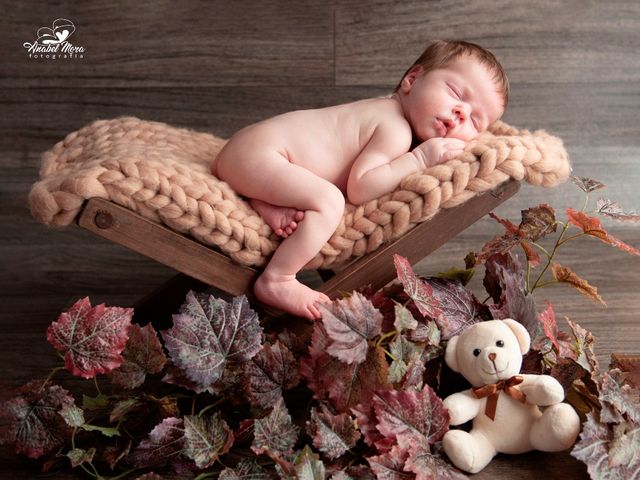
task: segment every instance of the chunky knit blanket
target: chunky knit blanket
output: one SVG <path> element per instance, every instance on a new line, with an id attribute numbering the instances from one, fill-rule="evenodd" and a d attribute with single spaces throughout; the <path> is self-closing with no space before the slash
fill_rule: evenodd
<path id="1" fill-rule="evenodd" d="M 248 204 L 226 184 L 209 173 L 211 163 L 226 141 L 210 134 L 129 117 L 109 120 L 100 120 L 70 134 L 43 155 L 39 181 L 34 184 L 29 196 L 30 210 L 36 219 L 48 225 L 65 227 L 76 218 L 85 200 L 94 197 L 107 199 L 218 249 L 242 264 L 263 266 L 281 240 Z M 454 160 L 408 176 L 395 191 L 359 206 L 347 204 L 342 222 L 332 237 L 306 268 L 328 268 L 377 249 L 382 243 L 397 239 L 418 223 L 429 219 L 441 209 L 457 206 L 477 194 L 492 189 L 510 178 L 544 186 L 553 186 L 567 179 L 570 171 L 568 157 L 561 140 L 542 131 L 520 130 L 498 121 L 486 132 L 468 145 L 464 153 Z"/>

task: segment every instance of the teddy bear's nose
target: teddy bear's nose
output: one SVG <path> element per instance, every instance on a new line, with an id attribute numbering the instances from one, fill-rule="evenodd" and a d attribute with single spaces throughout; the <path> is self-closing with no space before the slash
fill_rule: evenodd
<path id="1" fill-rule="evenodd" d="M 492 361 L 494 361 L 496 358 L 496 354 L 492 352 L 493 353 L 489 353 L 488 358 Z"/>

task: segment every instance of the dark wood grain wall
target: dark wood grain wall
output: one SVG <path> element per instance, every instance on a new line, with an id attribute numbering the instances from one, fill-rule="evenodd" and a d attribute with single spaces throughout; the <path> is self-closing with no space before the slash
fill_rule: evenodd
<path id="1" fill-rule="evenodd" d="M 126 305 L 172 275 L 168 269 L 76 229 L 52 230 L 36 223 L 29 215 L 26 196 L 38 173 L 40 154 L 68 133 L 97 118 L 132 115 L 227 136 L 247 124 L 288 110 L 317 107 L 388 93 L 431 38 L 459 38 L 477 42 L 491 49 L 502 61 L 511 79 L 512 98 L 504 120 L 520 127 L 545 129 L 563 138 L 572 160 L 575 174 L 600 179 L 610 187 L 604 193 L 631 209 L 640 209 L 640 119 L 640 3 L 634 0 L 450 1 L 311 1 L 142 0 L 138 1 L 0 1 L 0 259 L 3 274 L 0 280 L 0 362 L 3 366 L 2 381 L 14 385 L 43 374 L 57 359 L 43 337 L 47 325 L 64 306 L 87 294 L 96 302 Z M 539 297 L 553 300 L 561 319 L 565 314 L 596 333 L 599 357 L 604 362 L 612 350 L 640 351 L 640 258 L 626 256 L 594 240 L 580 240 L 560 258 L 593 283 L 610 304 L 605 310 L 564 287 L 549 289 Z M 37 30 L 58 18 L 71 19 L 77 28 L 69 41 L 86 49 L 82 59 L 32 59 L 22 44 L 35 41 Z M 500 231 L 493 221 L 484 219 L 417 267 L 424 275 L 461 263 L 465 253 Z M 559 207 L 580 205 L 580 192 L 570 184 L 551 190 L 525 187 L 518 197 L 499 209 L 499 214 L 516 219 L 520 210 L 544 201 Z M 640 248 L 640 226 L 606 223 L 613 233 Z"/>

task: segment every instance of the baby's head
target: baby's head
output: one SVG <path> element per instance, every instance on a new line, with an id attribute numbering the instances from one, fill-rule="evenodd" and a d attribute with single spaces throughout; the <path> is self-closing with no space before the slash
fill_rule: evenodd
<path id="1" fill-rule="evenodd" d="M 394 95 L 399 101 L 416 137 L 422 141 L 436 137 L 449 137 L 469 141 L 485 131 L 489 125 L 501 117 L 507 104 L 509 95 L 509 83 L 503 68 L 491 52 L 475 44 L 462 41 L 436 41 L 429 46 L 407 71 L 394 91 Z"/>

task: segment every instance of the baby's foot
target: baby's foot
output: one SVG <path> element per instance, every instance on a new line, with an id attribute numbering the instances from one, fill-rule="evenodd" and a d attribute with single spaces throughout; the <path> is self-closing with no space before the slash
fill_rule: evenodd
<path id="1" fill-rule="evenodd" d="M 276 206 L 260 200 L 251 199 L 251 205 L 274 231 L 279 236 L 286 238 L 294 232 L 298 224 L 304 217 L 304 212 L 293 208 Z"/>
<path id="2" fill-rule="evenodd" d="M 321 312 L 316 303 L 331 303 L 329 297 L 306 286 L 297 281 L 294 275 L 278 275 L 267 273 L 263 273 L 257 280 L 254 286 L 254 292 L 257 298 L 264 303 L 297 316 L 304 317 L 312 320 L 321 318 Z"/>

